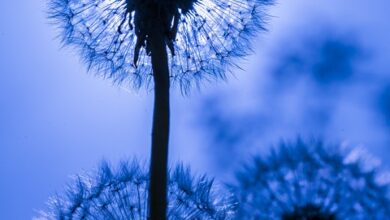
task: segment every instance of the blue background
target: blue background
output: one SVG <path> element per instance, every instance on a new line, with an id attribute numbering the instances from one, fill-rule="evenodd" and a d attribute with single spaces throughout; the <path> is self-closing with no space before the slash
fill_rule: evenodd
<path id="1" fill-rule="evenodd" d="M 267 151 L 272 143 L 277 143 L 281 138 L 290 139 L 298 136 L 323 138 L 326 142 L 366 148 L 375 157 L 381 159 L 385 168 L 389 166 L 390 120 L 390 27 L 388 10 L 390 2 L 385 0 L 341 0 L 285 0 L 270 8 L 269 32 L 255 39 L 254 54 L 241 63 L 244 70 L 235 70 L 228 83 L 205 83 L 200 91 L 194 91 L 187 97 L 181 96 L 177 88 L 173 89 L 172 102 L 171 162 L 179 160 L 191 165 L 198 172 L 206 172 L 222 180 L 228 179 L 231 172 L 245 156 Z M 42 1 L 22 1 L 1 0 L 0 5 L 0 119 L 0 219 L 30 219 L 37 215 L 37 211 L 43 209 L 49 196 L 62 191 L 71 175 L 93 169 L 100 160 L 105 158 L 113 162 L 135 156 L 147 159 L 149 154 L 152 110 L 152 91 L 132 91 L 124 87 L 113 86 L 111 82 L 102 80 L 89 73 L 71 48 L 61 48 L 57 35 L 57 31 L 46 18 L 46 3 Z M 335 70 L 325 68 L 331 64 L 336 64 Z M 324 67 L 327 74 L 320 75 Z"/>

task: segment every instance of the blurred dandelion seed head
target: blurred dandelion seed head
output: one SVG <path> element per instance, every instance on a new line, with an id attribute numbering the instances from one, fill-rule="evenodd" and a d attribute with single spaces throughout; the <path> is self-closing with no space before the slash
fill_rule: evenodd
<path id="1" fill-rule="evenodd" d="M 59 219 L 68 220 L 86 219 L 147 220 L 147 215 L 149 175 L 145 168 L 137 160 L 122 162 L 118 168 L 114 169 L 106 163 L 102 163 L 96 175 L 90 175 L 76 176 L 74 183 L 69 186 L 65 195 L 58 195 L 49 199 L 49 211 L 42 211 L 37 219 L 45 219 L 50 220 Z M 235 201 L 229 193 L 220 188 L 211 180 L 204 176 L 193 176 L 188 168 L 186 168 L 182 165 L 178 165 L 170 173 L 168 187 L 168 219 L 174 220 L 197 219 L 216 219 L 221 220 L 232 219 L 236 205 Z"/>
<path id="2" fill-rule="evenodd" d="M 313 142 L 305 143 L 299 139 L 296 143 L 283 143 L 266 158 L 257 158 L 251 163 L 247 165 L 243 171 L 238 174 L 238 180 L 233 189 L 240 204 L 237 216 L 241 219 L 350 219 L 358 220 L 369 219 L 387 219 L 390 215 L 389 184 L 381 181 L 381 171 L 377 168 L 367 169 L 362 167 L 367 161 L 361 162 L 356 151 L 349 154 L 343 153 L 344 151 L 337 147 L 328 147 L 319 142 Z"/>
<path id="3" fill-rule="evenodd" d="M 272 0 L 128 0 L 49 0 L 49 17 L 61 30 L 60 36 L 65 45 L 73 45 L 79 50 L 83 59 L 90 69 L 94 69 L 97 73 L 118 83 L 129 83 L 137 88 L 151 81 L 152 71 L 147 42 L 148 20 L 156 16 L 153 11 L 149 11 L 148 4 L 158 4 L 159 14 L 164 16 L 167 32 L 166 43 L 172 53 L 169 60 L 169 64 L 172 82 L 176 82 L 184 92 L 202 79 L 208 80 L 220 78 L 225 78 L 225 74 L 234 63 L 233 58 L 246 56 L 250 49 L 250 40 L 256 32 L 265 30 L 264 26 L 265 16 L 264 10 L 266 5 L 272 4 Z M 137 67 L 133 62 L 135 55 L 137 59 Z"/>

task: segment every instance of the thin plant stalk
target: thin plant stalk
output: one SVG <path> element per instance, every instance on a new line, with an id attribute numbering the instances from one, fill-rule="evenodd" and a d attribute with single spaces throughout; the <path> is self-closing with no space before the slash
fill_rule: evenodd
<path id="1" fill-rule="evenodd" d="M 168 62 L 168 57 L 166 49 L 165 37 L 163 31 L 161 23 L 158 19 L 154 19 L 153 26 L 150 36 L 151 52 L 154 86 L 154 108 L 153 117 L 152 138 L 151 161 L 150 168 L 149 211 L 151 220 L 166 220 L 167 198 L 167 177 L 169 130 L 170 104 L 170 94 L 169 96 L 170 84 Z"/>
<path id="2" fill-rule="evenodd" d="M 264 7 L 271 4 L 273 0 L 97 0 L 49 0 L 49 17 L 61 30 L 60 35 L 65 45 L 72 45 L 78 48 L 81 56 L 89 68 L 118 84 L 129 84 L 138 88 L 154 80 L 154 105 L 149 195 L 148 201 L 150 206 L 148 212 L 150 220 L 165 220 L 167 216 L 167 174 L 169 131 L 169 102 L 170 80 L 177 83 L 185 94 L 194 85 L 198 86 L 201 80 L 225 79 L 225 73 L 229 72 L 230 66 L 236 66 L 233 58 L 241 58 L 249 54 L 251 38 L 259 31 L 264 31 Z M 168 62 L 168 48 L 171 55 Z"/>

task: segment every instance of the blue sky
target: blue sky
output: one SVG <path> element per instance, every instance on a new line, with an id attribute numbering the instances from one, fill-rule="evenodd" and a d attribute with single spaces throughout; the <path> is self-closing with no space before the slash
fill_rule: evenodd
<path id="1" fill-rule="evenodd" d="M 248 156 L 268 151 L 269 147 L 281 139 L 290 140 L 300 135 L 304 138 L 320 138 L 331 144 L 340 143 L 345 146 L 366 148 L 375 156 L 384 161 L 384 167 L 388 167 L 389 156 L 389 97 L 388 93 L 389 75 L 388 51 L 389 47 L 390 27 L 385 18 L 389 17 L 384 8 L 388 3 L 382 1 L 366 2 L 360 1 L 352 2 L 320 1 L 310 2 L 304 1 L 292 2 L 286 1 L 277 5 L 271 12 L 273 16 L 269 26 L 270 32 L 260 37 L 255 48 L 256 54 L 248 59 L 242 72 L 236 71 L 235 78 L 225 86 L 217 87 L 208 95 L 203 96 L 203 103 L 198 110 L 198 118 L 205 119 L 200 123 L 203 130 L 203 137 L 216 157 L 209 160 L 211 168 L 216 175 L 231 176 L 231 169 L 237 167 Z M 210 108 L 205 114 L 201 113 L 201 108 Z"/>
<path id="2" fill-rule="evenodd" d="M 246 140 L 252 146 L 241 150 L 246 153 L 265 151 L 270 144 L 277 142 L 282 138 L 293 138 L 298 134 L 305 136 L 319 136 L 330 142 L 342 142 L 354 146 L 365 146 L 374 156 L 389 162 L 390 125 L 384 122 L 390 118 L 390 109 L 384 104 L 389 102 L 386 88 L 390 85 L 390 43 L 389 2 L 385 0 L 375 0 L 371 1 L 355 0 L 338 1 L 334 0 L 285 0 L 270 9 L 269 32 L 256 39 L 254 49 L 255 53 L 242 63 L 243 70 L 234 70 L 234 75 L 229 81 L 216 84 L 207 84 L 199 91 L 193 91 L 189 97 L 182 97 L 178 91 L 173 92 L 172 112 L 171 161 L 180 160 L 192 165 L 198 172 L 207 172 L 218 177 L 232 171 L 227 169 L 222 171 L 217 154 L 223 152 L 224 148 L 213 151 L 214 139 L 212 135 L 214 127 L 206 127 L 202 121 L 210 106 L 204 105 L 206 100 L 214 100 L 216 114 L 230 120 L 237 118 L 238 122 L 256 121 L 250 125 L 242 125 L 246 129 L 250 128 L 250 134 L 231 131 Z M 39 209 L 44 208 L 48 197 L 56 192 L 61 192 L 71 175 L 94 168 L 103 157 L 113 162 L 134 156 L 146 159 L 149 155 L 152 108 L 152 93 L 148 91 L 135 92 L 123 87 L 118 87 L 89 73 L 71 48 L 61 48 L 55 29 L 45 17 L 45 1 L 21 1 L 1 0 L 0 6 L 3 10 L 0 16 L 0 73 L 2 77 L 0 87 L 0 219 L 31 219 Z M 324 87 L 309 77 L 303 76 L 281 88 L 280 82 L 273 77 L 275 66 L 282 65 L 285 51 L 300 55 L 311 49 L 306 42 L 321 42 L 327 35 L 362 49 L 362 58 L 353 61 L 353 77 L 338 84 Z M 325 110 L 330 118 L 325 126 L 309 116 L 313 110 Z M 310 60 L 311 55 L 302 55 L 304 60 Z M 234 127 L 240 126 L 232 120 Z"/>

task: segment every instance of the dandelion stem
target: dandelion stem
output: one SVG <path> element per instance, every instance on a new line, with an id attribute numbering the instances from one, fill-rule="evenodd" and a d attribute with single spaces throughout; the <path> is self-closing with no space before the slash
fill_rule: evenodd
<path id="1" fill-rule="evenodd" d="M 149 213 L 151 220 L 166 220 L 167 194 L 167 173 L 168 153 L 169 131 L 169 116 L 170 118 L 169 97 L 170 81 L 169 77 L 168 58 L 166 49 L 165 36 L 159 21 L 155 21 L 150 34 L 149 37 L 150 42 L 154 84 L 155 85 L 154 92 L 155 96 L 154 101 L 153 126 L 152 131 L 152 146 L 150 172 L 150 178 L 149 201 L 150 202 Z"/>

